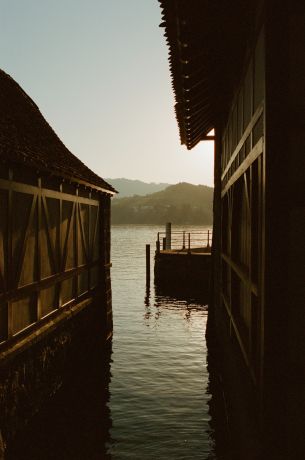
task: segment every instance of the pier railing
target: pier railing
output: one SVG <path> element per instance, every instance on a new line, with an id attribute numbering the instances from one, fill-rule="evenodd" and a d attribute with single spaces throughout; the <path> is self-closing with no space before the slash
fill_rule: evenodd
<path id="1" fill-rule="evenodd" d="M 195 231 L 191 232 L 185 231 L 171 231 L 170 238 L 170 244 L 166 239 L 169 235 L 165 232 L 158 232 L 157 236 L 156 247 L 157 251 L 169 249 L 173 250 L 182 251 L 190 251 L 194 249 L 207 249 L 211 248 L 212 244 L 212 230 L 205 230 L 203 231 Z"/>

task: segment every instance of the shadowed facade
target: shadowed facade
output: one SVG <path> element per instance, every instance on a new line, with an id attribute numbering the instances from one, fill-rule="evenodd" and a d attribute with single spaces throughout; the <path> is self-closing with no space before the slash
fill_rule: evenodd
<path id="1" fill-rule="evenodd" d="M 304 458 L 305 395 L 304 391 L 305 377 L 305 246 L 303 238 L 305 231 L 305 154 L 304 120 L 305 116 L 305 44 L 303 35 L 305 26 L 305 8 L 299 2 L 291 1 L 289 5 L 272 1 L 237 1 L 159 0 L 162 10 L 162 25 L 169 48 L 169 59 L 176 102 L 175 108 L 182 143 L 190 150 L 199 142 L 206 139 L 210 129 L 215 128 L 215 181 L 213 247 L 213 304 L 210 309 L 210 318 L 215 320 L 215 330 L 223 349 L 224 373 L 232 408 L 233 418 L 251 447 L 245 455 L 241 434 L 239 444 L 242 453 L 235 458 Z"/>
<path id="2" fill-rule="evenodd" d="M 66 373 L 70 372 L 75 364 L 89 353 L 99 337 L 103 336 L 105 341 L 111 336 L 112 330 L 110 267 L 110 198 L 116 192 L 113 188 L 89 169 L 66 148 L 43 117 L 35 104 L 11 77 L 0 70 L 0 308 L 0 430 L 3 439 L 2 444 L 10 443 L 14 437 L 47 400 L 63 385 Z"/>

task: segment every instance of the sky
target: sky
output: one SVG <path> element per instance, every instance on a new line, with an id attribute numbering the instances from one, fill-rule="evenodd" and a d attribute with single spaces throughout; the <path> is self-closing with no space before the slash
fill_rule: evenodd
<path id="1" fill-rule="evenodd" d="M 158 27 L 161 21 L 161 11 L 157 0 L 0 0 L 0 67 L 14 78 L 39 107 L 42 113 L 66 146 L 88 166 L 103 178 L 116 178 L 123 177 L 151 182 L 175 183 L 184 181 L 196 184 L 213 185 L 213 142 L 202 142 L 190 151 L 181 146 L 174 109 L 174 98 L 171 83 L 168 60 L 168 51 L 163 34 L 164 30 Z"/>

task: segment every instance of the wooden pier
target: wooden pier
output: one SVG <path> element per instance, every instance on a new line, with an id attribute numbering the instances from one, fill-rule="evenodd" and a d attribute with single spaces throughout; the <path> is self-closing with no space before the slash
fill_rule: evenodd
<path id="1" fill-rule="evenodd" d="M 159 232 L 157 236 L 154 268 L 155 284 L 163 290 L 167 288 L 173 293 L 188 292 L 190 289 L 193 295 L 195 293 L 201 295 L 208 296 L 210 284 L 212 232 L 208 230 L 200 232 L 188 232 L 184 231 L 176 232 L 171 232 L 171 243 L 170 248 L 166 243 L 166 239 L 164 240 L 163 232 Z M 162 242 L 162 250 L 161 247 L 161 240 Z"/>

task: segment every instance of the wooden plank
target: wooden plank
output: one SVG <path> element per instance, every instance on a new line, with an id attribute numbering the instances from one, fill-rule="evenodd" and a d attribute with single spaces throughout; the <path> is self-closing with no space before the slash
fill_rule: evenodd
<path id="1" fill-rule="evenodd" d="M 7 258 L 8 268 L 12 267 L 13 255 L 13 222 L 12 218 L 13 214 L 13 205 L 12 207 L 13 199 L 13 191 L 12 189 L 13 173 L 12 169 L 9 169 L 8 191 L 8 251 L 8 260 Z M 12 309 L 11 304 L 12 303 L 8 302 L 8 338 L 13 335 L 13 327 Z M 7 288 L 9 292 L 14 286 L 14 277 L 13 270 L 7 269 Z"/>
<path id="2" fill-rule="evenodd" d="M 81 212 L 81 205 L 79 204 L 78 210 L 79 210 L 78 214 L 80 226 L 81 234 L 81 239 L 85 256 L 87 263 L 89 262 L 89 256 L 87 248 L 87 244 L 86 244 L 84 228 Z"/>
<path id="3" fill-rule="evenodd" d="M 46 221 L 46 233 L 49 246 L 51 250 L 50 252 L 51 258 L 51 262 L 52 268 L 54 272 L 58 271 L 59 269 L 57 262 L 57 258 L 55 252 L 55 248 L 53 244 L 52 239 L 50 235 L 50 231 L 51 227 L 50 220 L 46 198 L 43 194 L 42 196 L 42 206 L 44 213 Z"/>
<path id="4" fill-rule="evenodd" d="M 41 241 L 42 219 L 42 205 L 41 182 L 41 177 L 38 177 L 38 187 L 40 191 L 37 197 L 37 251 L 36 255 L 37 269 L 37 279 L 39 283 L 41 279 Z M 37 320 L 41 319 L 42 315 L 42 308 L 41 303 L 40 292 L 38 292 L 36 298 L 36 318 Z"/>
<path id="5" fill-rule="evenodd" d="M 66 178 L 69 182 L 73 182 L 88 187 L 97 191 L 105 193 L 109 195 L 116 195 L 117 192 L 112 191 L 96 185 L 91 183 L 84 180 L 73 177 L 69 178 L 71 177 L 66 176 L 63 174 L 59 174 L 58 177 L 62 177 Z"/>
<path id="6" fill-rule="evenodd" d="M 223 303 L 224 303 L 227 313 L 230 319 L 230 321 L 233 327 L 234 331 L 236 337 L 245 362 L 247 366 L 254 384 L 256 384 L 257 383 L 255 373 L 253 369 L 245 346 L 242 338 L 240 334 L 238 326 L 234 317 L 231 311 L 227 300 L 224 294 L 222 294 Z"/>
<path id="7" fill-rule="evenodd" d="M 256 123 L 263 112 L 264 108 L 264 104 L 262 102 L 254 114 L 250 122 L 245 130 L 243 135 L 234 151 L 231 156 L 229 161 L 226 166 L 225 169 L 222 174 L 221 179 L 222 180 L 223 180 L 233 162 L 242 148 L 246 140 L 251 133 Z"/>
<path id="8" fill-rule="evenodd" d="M 20 287 L 20 288 L 8 291 L 0 295 L 0 302 L 4 302 L 13 300 L 17 300 L 23 297 L 29 296 L 29 295 L 39 291 L 41 289 L 47 288 L 76 275 L 78 275 L 87 270 L 96 267 L 101 267 L 101 261 L 100 260 L 78 267 L 73 268 L 60 273 L 58 273 L 47 278 L 43 279 L 39 282 L 35 282 L 25 286 Z"/>
<path id="9" fill-rule="evenodd" d="M 30 229 L 34 216 L 37 200 L 37 195 L 34 195 L 32 201 L 31 208 L 24 236 L 20 253 L 20 257 L 17 265 L 17 269 L 14 282 L 16 289 L 18 286 L 23 266 L 25 253 L 26 249 L 26 244 L 27 242 Z M 33 257 L 37 256 L 34 253 Z"/>
<path id="10" fill-rule="evenodd" d="M 65 241 L 63 247 L 63 251 L 61 257 L 62 255 L 61 262 L 61 271 L 64 271 L 65 269 L 67 259 L 68 251 L 68 242 L 71 228 L 75 213 L 76 205 L 76 203 L 73 203 L 70 219 L 69 219 L 66 232 Z M 62 222 L 61 220 L 61 224 L 62 226 Z"/>
<path id="11" fill-rule="evenodd" d="M 244 181 L 244 188 L 246 200 L 248 211 L 250 212 L 251 207 L 250 204 L 249 192 L 248 185 L 247 175 L 247 171 L 245 171 L 243 175 Z M 251 168 L 251 165 L 250 166 Z"/>
<path id="12" fill-rule="evenodd" d="M 64 270 L 64 267 L 62 267 L 62 263 L 63 243 L 62 221 L 63 219 L 63 210 L 62 189 L 62 184 L 60 184 L 60 188 L 59 209 L 59 245 L 58 256 L 59 270 L 61 274 Z M 62 296 L 61 287 L 59 288 L 58 301 L 58 306 L 62 305 Z"/>
<path id="13" fill-rule="evenodd" d="M 39 338 L 45 336 L 43 335 L 58 327 L 62 321 L 64 319 L 75 315 L 82 310 L 94 300 L 94 296 L 91 292 L 91 295 L 81 301 L 76 302 L 60 309 L 55 310 L 40 321 L 32 324 L 8 340 L 0 344 L 1 361 L 10 360 L 12 356 L 19 354 L 21 350 L 26 350 L 35 344 Z"/>
<path id="14" fill-rule="evenodd" d="M 239 167 L 234 173 L 228 181 L 227 183 L 222 190 L 221 195 L 222 197 L 226 194 L 229 189 L 249 167 L 262 153 L 263 151 L 263 138 L 261 138 L 254 147 Z"/>
<path id="15" fill-rule="evenodd" d="M 58 191 L 42 188 L 41 187 L 41 192 L 45 197 L 58 199 L 62 199 L 66 201 L 70 201 L 77 202 L 85 204 L 98 205 L 99 201 L 91 198 L 91 199 Z M 39 187 L 34 186 L 13 181 L 10 181 L 6 179 L 0 179 L 0 188 L 7 190 L 11 189 L 15 192 L 27 193 L 32 195 L 40 193 Z"/>
<path id="16" fill-rule="evenodd" d="M 99 222 L 100 216 L 100 210 L 98 206 L 97 208 L 97 212 L 95 225 L 92 239 L 90 251 L 91 251 L 90 259 L 93 260 L 94 255 L 94 251 L 95 243 L 97 235 L 97 230 Z"/>
<path id="17" fill-rule="evenodd" d="M 246 285 L 250 284 L 251 288 L 251 292 L 255 295 L 258 296 L 258 288 L 256 284 L 250 279 L 249 270 L 248 270 L 235 262 L 227 255 L 223 253 L 221 255 L 223 260 L 231 267 L 242 282 Z"/>
<path id="18" fill-rule="evenodd" d="M 1 289 L 2 291 L 6 291 L 6 288 L 4 280 L 4 274 L 3 276 L 2 272 L 0 268 L 0 283 Z"/>
<path id="19" fill-rule="evenodd" d="M 77 268 L 79 264 L 78 245 L 78 240 L 79 236 L 78 227 L 78 206 L 80 206 L 76 203 L 75 215 L 74 222 L 74 236 L 75 234 L 74 243 L 74 249 L 75 261 L 75 265 Z M 75 282 L 74 286 L 75 290 L 75 294 L 76 298 L 78 297 L 79 281 L 78 276 L 75 276 Z M 79 192 L 78 188 L 76 191 L 76 195 L 78 196 Z"/>
<path id="20" fill-rule="evenodd" d="M 232 187 L 229 191 L 228 196 L 228 235 L 229 241 L 228 248 L 228 252 L 231 258 L 232 250 L 232 232 L 233 210 L 233 189 Z M 229 291 L 229 308 L 232 309 L 232 269 L 230 265 L 229 264 L 229 269 L 227 275 L 228 279 Z M 230 327 L 230 335 L 231 333 L 231 325 Z"/>
<path id="21" fill-rule="evenodd" d="M 265 278 L 266 238 L 266 195 L 265 197 L 266 191 L 265 185 L 266 179 L 266 162 L 265 145 L 263 153 L 258 159 L 259 173 L 258 181 L 259 193 L 259 207 L 260 211 L 259 216 L 259 260 L 258 281 L 260 318 L 259 325 L 260 323 L 260 337 L 258 338 L 260 342 L 260 385 L 263 386 L 264 377 L 265 347 Z M 264 116 L 264 131 L 265 133 L 266 122 Z"/>
<path id="22" fill-rule="evenodd" d="M 91 206 L 88 206 L 88 260 L 92 261 L 91 242 L 90 243 L 91 233 L 92 217 Z M 90 291 L 91 283 L 91 270 L 88 270 L 88 287 Z"/>

